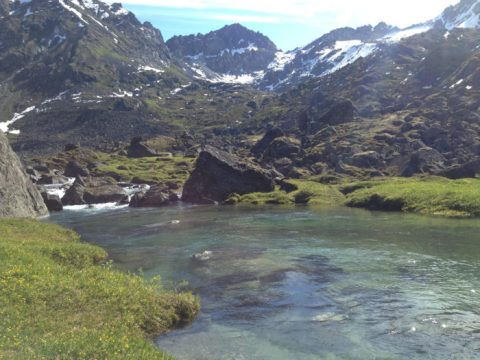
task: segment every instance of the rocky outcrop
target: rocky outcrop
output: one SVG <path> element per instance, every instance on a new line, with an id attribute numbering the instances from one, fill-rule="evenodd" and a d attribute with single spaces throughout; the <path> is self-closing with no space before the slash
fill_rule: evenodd
<path id="1" fill-rule="evenodd" d="M 231 194 L 236 193 L 241 195 L 256 192 L 270 192 L 274 190 L 274 182 L 271 174 L 258 166 L 248 161 L 240 159 L 233 155 L 209 146 L 208 146 L 200 154 L 195 169 L 185 184 L 182 199 L 183 201 L 195 203 L 207 203 L 222 202 Z"/>
<path id="2" fill-rule="evenodd" d="M 47 209 L 40 194 L 25 172 L 19 159 L 10 147 L 7 139 L 4 134 L 0 130 L 0 217 L 34 217 L 48 214 Z"/>
<path id="3" fill-rule="evenodd" d="M 62 200 L 63 205 L 81 205 L 90 204 L 111 203 L 115 202 L 119 204 L 128 200 L 128 196 L 125 190 L 108 179 L 104 178 L 85 178 L 78 177 L 72 186 L 67 191 Z"/>

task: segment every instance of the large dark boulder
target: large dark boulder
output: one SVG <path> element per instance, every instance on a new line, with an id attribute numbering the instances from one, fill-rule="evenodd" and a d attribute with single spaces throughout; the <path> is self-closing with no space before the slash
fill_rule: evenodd
<path id="1" fill-rule="evenodd" d="M 46 206 L 50 212 L 58 212 L 63 210 L 63 205 L 61 200 L 59 196 L 57 195 L 48 194 L 47 192 L 44 192 L 41 194 Z"/>
<path id="2" fill-rule="evenodd" d="M 467 163 L 451 167 L 446 169 L 438 174 L 438 175 L 453 179 L 471 178 L 475 178 L 480 171 L 480 160 L 476 159 Z"/>
<path id="3" fill-rule="evenodd" d="M 266 132 L 262 139 L 257 142 L 252 148 L 251 152 L 256 156 L 258 156 L 262 155 L 270 144 L 271 142 L 280 137 L 284 137 L 284 133 L 280 128 L 274 127 Z"/>
<path id="4" fill-rule="evenodd" d="M 200 154 L 197 160 L 195 169 L 185 184 L 183 192 L 182 199 L 187 202 L 198 203 L 206 203 L 221 202 L 227 199 L 229 195 L 236 193 L 241 195 L 256 192 L 270 192 L 274 190 L 274 182 L 271 174 L 258 166 L 248 161 L 240 159 L 236 156 L 217 149 L 208 145 Z"/>
<path id="5" fill-rule="evenodd" d="M 113 203 L 113 202 L 120 203 L 125 202 L 128 198 L 126 191 L 121 187 L 113 183 L 111 180 L 103 178 L 85 178 L 78 177 L 72 186 L 67 191 L 65 195 L 62 199 L 62 203 L 65 205 L 79 205 L 90 204 Z"/>
<path id="6" fill-rule="evenodd" d="M 140 192 L 134 195 L 130 202 L 130 207 L 134 207 L 138 208 L 145 207 L 160 207 L 168 205 L 172 202 L 179 201 L 178 195 L 171 191 L 168 187 L 161 185 L 157 185 L 152 187 L 146 192 Z"/>
<path id="7" fill-rule="evenodd" d="M 39 192 L 27 175 L 19 159 L 11 148 L 6 137 L 0 129 L 0 217 L 38 217 L 49 213 Z"/>
<path id="8" fill-rule="evenodd" d="M 152 149 L 146 145 L 142 143 L 142 138 L 138 137 L 134 137 L 131 141 L 130 145 L 127 150 L 127 156 L 131 158 L 156 157 L 157 155 L 156 151 Z"/>
<path id="9" fill-rule="evenodd" d="M 86 177 L 84 176 L 89 176 L 90 172 L 77 161 L 76 160 L 72 160 L 67 163 L 67 164 L 64 171 L 64 176 L 73 178 L 79 176 Z"/>

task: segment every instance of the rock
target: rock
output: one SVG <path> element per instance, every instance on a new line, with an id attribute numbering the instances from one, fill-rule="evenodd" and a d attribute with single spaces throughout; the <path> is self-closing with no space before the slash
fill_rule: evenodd
<path id="1" fill-rule="evenodd" d="M 37 184 L 42 185 L 60 185 L 68 183 L 68 178 L 64 176 L 60 175 L 43 175 L 37 182 Z"/>
<path id="2" fill-rule="evenodd" d="M 448 168 L 441 172 L 436 175 L 447 177 L 451 179 L 475 178 L 480 171 L 480 160 L 478 159 L 464 164 L 455 166 Z"/>
<path id="3" fill-rule="evenodd" d="M 274 190 L 274 182 L 272 176 L 268 172 L 256 165 L 246 160 L 242 160 L 235 156 L 217 149 L 210 146 L 206 146 L 205 150 L 201 152 L 197 160 L 195 169 L 185 184 L 183 193 L 182 200 L 194 203 L 205 203 L 220 202 L 226 200 L 230 194 L 236 193 L 240 195 L 255 192 L 270 192 Z"/>
<path id="4" fill-rule="evenodd" d="M 59 196 L 57 195 L 52 195 L 45 192 L 41 194 L 46 206 L 50 212 L 58 212 L 63 210 L 63 205 Z"/>
<path id="5" fill-rule="evenodd" d="M 276 160 L 273 164 L 273 165 L 277 171 L 284 175 L 288 173 L 291 169 L 293 166 L 293 162 L 291 159 L 287 158 L 283 158 Z"/>
<path id="6" fill-rule="evenodd" d="M 160 185 L 153 186 L 146 192 L 142 192 L 135 194 L 132 198 L 130 202 L 130 207 L 134 207 L 138 208 L 143 207 L 159 207 L 168 205 L 172 201 L 178 200 L 178 196 L 174 198 L 168 188 Z"/>
<path id="7" fill-rule="evenodd" d="M 373 151 L 364 151 L 366 152 L 362 152 L 354 154 L 351 159 L 352 165 L 361 168 L 375 168 L 381 165 L 381 160 L 380 156 L 377 152 Z"/>
<path id="8" fill-rule="evenodd" d="M 0 130 L 0 217 L 35 217 L 49 214 L 40 193 L 28 177 L 19 159 L 11 148 L 5 135 Z"/>
<path id="9" fill-rule="evenodd" d="M 43 163 L 39 163 L 41 164 L 35 164 L 33 167 L 33 169 L 41 173 L 49 173 L 50 170 L 49 169 L 47 165 Z"/>
<path id="10" fill-rule="evenodd" d="M 299 189 L 297 185 L 294 184 L 284 180 L 281 180 L 277 181 L 277 183 L 280 187 L 281 190 L 286 192 L 289 193 L 296 191 Z"/>
<path id="11" fill-rule="evenodd" d="M 424 147 L 412 153 L 408 162 L 405 166 L 401 172 L 401 176 L 409 177 L 416 174 L 427 173 L 433 174 L 434 173 L 438 173 L 444 170 L 445 166 L 445 160 L 444 156 L 434 149 L 429 147 Z"/>
<path id="12" fill-rule="evenodd" d="M 198 261 L 202 261 L 201 262 L 210 260 L 212 256 L 212 252 L 210 251 L 205 251 L 201 253 L 199 253 L 192 255 L 192 260 Z"/>
<path id="13" fill-rule="evenodd" d="M 344 100 L 334 104 L 331 108 L 319 121 L 321 123 L 325 123 L 329 125 L 335 125 L 353 121 L 354 117 L 357 112 L 356 108 L 350 100 Z"/>
<path id="14" fill-rule="evenodd" d="M 85 177 L 90 175 L 90 172 L 85 168 L 77 161 L 76 160 L 73 160 L 69 161 L 65 168 L 64 172 L 64 176 L 73 178 L 74 177 L 80 176 Z"/>
<path id="15" fill-rule="evenodd" d="M 275 127 L 266 132 L 262 139 L 257 142 L 253 147 L 251 151 L 255 156 L 259 156 L 263 154 L 272 141 L 273 141 L 277 138 L 282 137 L 284 136 L 284 132 L 279 128 Z"/>
<path id="16" fill-rule="evenodd" d="M 78 177 L 73 184 L 67 191 L 65 195 L 62 199 L 62 203 L 65 205 L 80 205 L 89 204 L 112 203 L 112 202 L 119 203 L 124 202 L 128 196 L 125 190 L 121 187 L 104 178 L 86 178 Z"/>
<path id="17" fill-rule="evenodd" d="M 291 140 L 285 137 L 281 137 L 274 140 L 269 144 L 263 155 L 263 161 L 270 161 L 274 159 L 289 158 L 294 157 L 298 155 L 300 151 L 300 147 L 292 142 Z"/>
<path id="18" fill-rule="evenodd" d="M 131 143 L 127 150 L 127 156 L 131 158 L 153 157 L 157 156 L 157 153 L 152 149 L 146 145 L 142 143 L 142 138 L 138 137 L 136 137 L 131 140 Z"/>
<path id="19" fill-rule="evenodd" d="M 64 148 L 64 151 L 67 152 L 71 151 L 76 150 L 80 147 L 79 146 L 74 144 L 66 144 Z"/>

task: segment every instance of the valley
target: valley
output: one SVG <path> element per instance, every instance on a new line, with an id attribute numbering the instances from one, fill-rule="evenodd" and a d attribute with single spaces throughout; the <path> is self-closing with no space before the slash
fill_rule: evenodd
<path id="1" fill-rule="evenodd" d="M 121 4 L 93 0 L 0 0 L 0 284 L 0 327 L 8 330 L 0 337 L 0 358 L 13 359 L 221 359 L 221 354 L 234 359 L 420 359 L 425 357 L 474 359 L 478 337 L 478 233 L 480 201 L 480 0 L 461 0 L 429 20 L 403 28 L 385 23 L 334 29 L 295 49 L 281 49 L 266 35 L 235 22 L 204 34 L 176 35 L 167 40 L 153 24 L 141 21 Z"/>

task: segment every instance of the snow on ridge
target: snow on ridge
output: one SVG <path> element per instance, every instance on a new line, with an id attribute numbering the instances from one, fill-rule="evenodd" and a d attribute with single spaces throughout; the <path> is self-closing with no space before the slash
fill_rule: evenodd
<path id="1" fill-rule="evenodd" d="M 0 123 L 0 131 L 2 131 L 5 133 L 9 133 L 18 135 L 20 132 L 20 130 L 10 130 L 9 127 L 18 120 L 22 119 L 26 114 L 36 109 L 36 106 L 32 106 L 27 108 L 20 113 L 15 113 L 12 119 L 8 121 Z"/>
<path id="2" fill-rule="evenodd" d="M 252 84 L 256 81 L 261 79 L 265 75 L 265 71 L 258 71 L 251 74 L 234 75 L 228 74 L 223 74 L 213 79 L 210 79 L 210 82 L 217 83 L 241 84 Z"/>
<path id="3" fill-rule="evenodd" d="M 82 15 L 79 11 L 68 5 L 66 3 L 64 0 L 59 0 L 59 2 L 63 8 L 64 7 L 67 11 L 69 11 L 79 18 L 83 23 L 88 24 L 88 22 L 84 19 Z"/>
<path id="4" fill-rule="evenodd" d="M 149 66 L 139 66 L 138 69 L 139 72 L 151 71 L 153 72 L 160 73 L 160 74 L 165 72 L 165 71 L 160 69 Z"/>
<path id="5" fill-rule="evenodd" d="M 391 43 L 398 42 L 406 38 L 426 32 L 432 29 L 432 25 L 426 24 L 428 25 L 421 25 L 415 26 L 402 30 L 386 35 L 385 37 L 380 40 L 382 40 L 388 43 Z"/>

